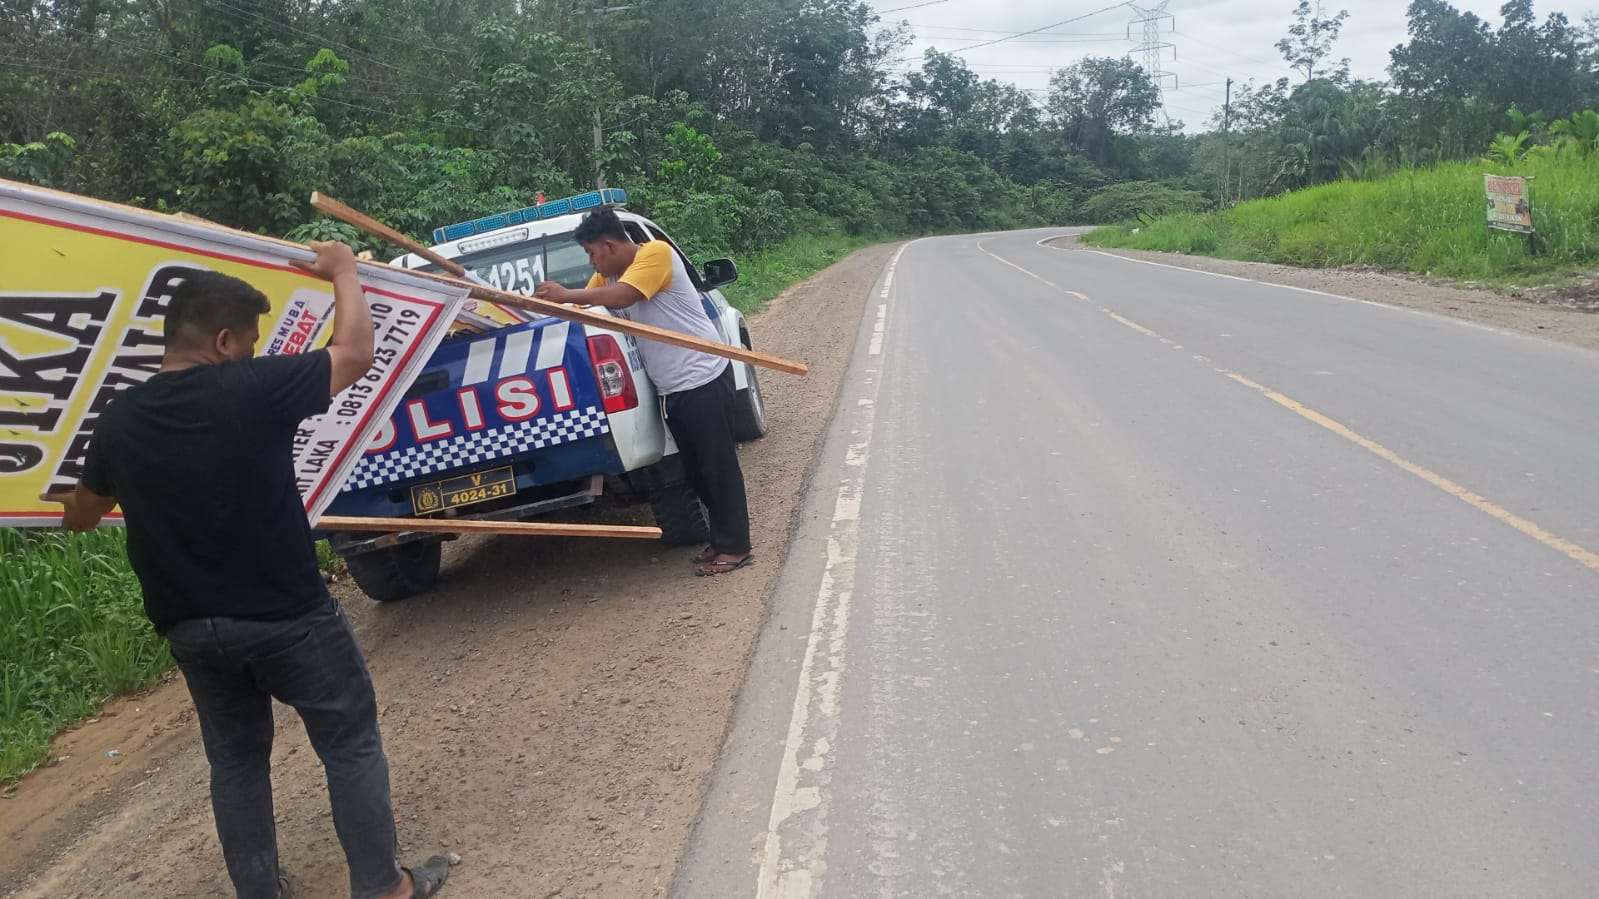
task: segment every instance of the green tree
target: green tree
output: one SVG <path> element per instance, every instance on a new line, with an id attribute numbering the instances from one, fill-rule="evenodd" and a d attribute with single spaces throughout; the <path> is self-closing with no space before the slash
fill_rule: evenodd
<path id="1" fill-rule="evenodd" d="M 275 91 L 271 94 L 253 93 L 237 109 L 205 108 L 190 114 L 172 130 L 167 144 L 173 178 L 172 205 L 221 223 L 269 233 L 284 233 L 307 219 L 306 197 L 329 182 L 328 153 L 332 141 L 301 95 L 292 91 Z"/>
<path id="2" fill-rule="evenodd" d="M 1549 110 L 1561 115 L 1580 109 L 1585 98 L 1586 64 L 1583 36 L 1562 13 L 1553 13 L 1540 25 L 1535 18 L 1532 0 L 1510 0 L 1501 7 L 1502 24 L 1493 37 L 1493 67 L 1486 94 L 1498 104 L 1517 105 L 1523 108 Z"/>
<path id="3" fill-rule="evenodd" d="M 904 149 L 921 148 L 948 141 L 952 133 L 965 122 L 979 103 L 982 81 L 961 58 L 929 48 L 924 53 L 921 69 L 906 74 L 900 89 L 903 98 L 891 112 L 897 126 L 897 144 Z"/>
<path id="4" fill-rule="evenodd" d="M 1591 109 L 1572 114 L 1568 119 L 1558 120 L 1551 125 L 1550 132 L 1555 135 L 1559 145 L 1570 147 L 1571 151 L 1581 156 L 1599 156 L 1599 111 Z"/>
<path id="5" fill-rule="evenodd" d="M 1070 148 L 1102 166 L 1110 160 L 1113 141 L 1118 133 L 1141 133 L 1149 130 L 1160 101 L 1159 90 L 1143 69 L 1128 59 L 1089 57 L 1053 75 L 1051 80 L 1047 107 L 1050 117 Z"/>
<path id="6" fill-rule="evenodd" d="M 1561 118 L 1586 107 L 1594 97 L 1594 59 L 1585 35 L 1562 14 L 1550 14 L 1541 25 L 1536 22 L 1531 0 L 1510 0 L 1501 7 L 1502 23 L 1497 30 L 1471 12 L 1462 12 L 1444 0 L 1413 0 L 1408 9 L 1410 41 L 1391 51 L 1390 76 L 1403 103 L 1395 118 L 1407 124 L 1404 142 L 1410 149 L 1433 150 L 1437 156 L 1462 158 L 1473 154 L 1496 134 L 1508 107 L 1542 111 Z"/>
<path id="7" fill-rule="evenodd" d="M 1209 206 L 1209 201 L 1203 194 L 1151 182 L 1133 181 L 1109 186 L 1096 193 L 1081 205 L 1080 213 L 1083 221 L 1091 223 L 1111 223 L 1127 221 L 1145 221 L 1161 216 L 1183 212 L 1197 212 Z"/>
<path id="8" fill-rule="evenodd" d="M 66 169 L 76 147 L 76 141 L 69 135 L 59 132 L 52 132 L 41 141 L 24 144 L 0 143 L 0 177 L 50 186 L 62 186 Z"/>
<path id="9" fill-rule="evenodd" d="M 1277 42 L 1276 47 L 1289 66 L 1302 73 L 1307 83 L 1319 77 L 1348 77 L 1349 59 L 1342 59 L 1332 72 L 1323 72 L 1323 64 L 1340 35 L 1343 24 L 1349 15 L 1347 9 L 1330 16 L 1326 14 L 1322 0 L 1298 0 L 1294 13 L 1294 24 L 1289 28 L 1288 35 Z"/>

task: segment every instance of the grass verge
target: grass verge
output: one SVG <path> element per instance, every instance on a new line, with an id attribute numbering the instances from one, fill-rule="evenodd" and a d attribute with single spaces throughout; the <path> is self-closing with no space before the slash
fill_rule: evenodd
<path id="1" fill-rule="evenodd" d="M 125 532 L 110 528 L 84 533 L 0 529 L 0 619 L 6 626 L 0 633 L 0 784 L 21 777 L 45 759 L 51 738 L 63 728 L 93 713 L 107 698 L 149 687 L 173 664 L 165 644 L 145 616 L 138 582 L 127 562 Z M 325 541 L 317 544 L 319 565 L 332 572 L 341 562 Z"/>
<path id="2" fill-rule="evenodd" d="M 170 656 L 143 613 L 140 589 L 127 562 L 123 532 L 110 529 L 81 534 L 55 532 L 0 530 L 0 555 L 5 559 L 0 575 L 0 619 L 6 623 L 0 634 L 0 783 L 22 775 L 44 759 L 51 738 L 59 729 L 93 712 L 107 697 L 148 687 L 171 663 Z"/>
<path id="3" fill-rule="evenodd" d="M 883 239 L 879 237 L 854 236 L 837 233 L 796 236 L 739 261 L 739 280 L 723 290 L 728 302 L 745 313 L 757 313 L 784 289 L 830 266 L 857 249 Z"/>
<path id="4" fill-rule="evenodd" d="M 1339 182 L 1245 203 L 1223 211 L 1167 216 L 1140 227 L 1121 225 L 1098 229 L 1084 237 L 1086 243 L 1106 247 L 1164 251 L 1314 268 L 1368 266 L 1500 285 L 1551 283 L 1599 266 L 1599 156 L 1530 159 L 1510 168 L 1470 162 L 1403 171 L 1375 181 Z M 1482 175 L 1486 173 L 1533 176 L 1534 223 L 1539 232 L 1536 253 L 1529 253 L 1523 236 L 1486 231 Z"/>

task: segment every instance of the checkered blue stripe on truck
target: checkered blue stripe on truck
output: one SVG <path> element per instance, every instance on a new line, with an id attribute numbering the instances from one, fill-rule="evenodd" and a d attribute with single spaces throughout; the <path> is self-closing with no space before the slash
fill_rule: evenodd
<path id="1" fill-rule="evenodd" d="M 343 488 L 343 492 L 352 492 L 424 475 L 450 471 L 474 464 L 521 454 L 533 450 L 602 435 L 609 432 L 608 420 L 602 409 L 590 406 L 489 431 L 477 431 L 398 451 L 365 457 L 354 469 Z"/>

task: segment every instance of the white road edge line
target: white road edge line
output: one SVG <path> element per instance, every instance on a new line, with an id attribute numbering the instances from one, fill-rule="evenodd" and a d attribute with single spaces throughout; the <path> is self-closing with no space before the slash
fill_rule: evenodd
<path id="1" fill-rule="evenodd" d="M 817 879 L 825 865 L 825 822 L 818 818 L 809 822 L 810 845 L 797 857 L 786 857 L 779 831 L 797 815 L 825 810 L 822 788 L 839 714 L 838 694 L 845 663 L 845 646 L 859 541 L 859 520 L 875 418 L 876 401 L 882 376 L 869 378 L 856 401 L 856 427 L 845 455 L 845 475 L 838 487 L 827 542 L 827 559 L 818 589 L 772 801 L 756 889 L 757 899 L 804 899 L 813 895 Z M 870 355 L 881 355 L 896 268 L 910 242 L 899 248 L 886 268 L 869 346 Z M 810 782 L 801 786 L 802 771 Z"/>

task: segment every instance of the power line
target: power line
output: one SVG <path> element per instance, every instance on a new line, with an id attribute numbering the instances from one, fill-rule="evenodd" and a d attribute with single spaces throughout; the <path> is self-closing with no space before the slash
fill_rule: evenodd
<path id="1" fill-rule="evenodd" d="M 1010 34 L 1009 30 L 997 29 L 989 29 L 928 24 L 906 23 L 915 28 L 925 28 L 972 33 L 995 34 Z M 1125 39 L 1125 32 L 1057 32 L 1047 31 L 1041 33 L 1046 35 L 1080 37 L 1121 37 Z"/>
<path id="2" fill-rule="evenodd" d="M 1065 66 L 1045 65 L 973 65 L 965 67 L 970 71 L 981 73 L 986 72 L 1022 74 L 1050 73 L 1061 69 Z M 908 74 L 920 72 L 920 68 L 911 67 L 891 70 L 899 74 Z"/>
<path id="3" fill-rule="evenodd" d="M 231 4 L 223 0 L 210 0 L 211 3 L 232 11 L 236 15 L 242 15 L 311 39 L 320 44 L 343 49 L 354 57 L 363 58 L 369 63 L 392 71 L 404 77 L 429 81 L 444 87 L 453 86 L 451 82 L 427 75 L 411 72 L 377 58 L 348 44 L 339 42 L 284 21 L 274 19 Z M 434 48 L 441 52 L 445 52 L 439 48 Z"/>
<path id="4" fill-rule="evenodd" d="M 314 76 L 303 66 L 268 62 L 257 59 L 246 61 L 246 67 L 250 69 L 264 68 L 289 73 L 306 79 Z M 392 87 L 385 86 L 377 88 L 369 88 L 370 93 L 377 95 L 418 97 L 423 96 L 436 96 L 436 91 L 396 89 Z M 359 86 L 366 84 L 384 84 L 367 78 L 364 70 L 352 70 L 348 77 L 352 85 Z"/>
<path id="5" fill-rule="evenodd" d="M 1129 40 L 1123 36 L 1105 38 L 1053 39 L 1019 39 L 1012 42 L 1018 44 L 1041 45 L 1093 44 L 1101 44 L 1124 43 Z M 915 39 L 929 43 L 943 41 L 972 41 L 974 38 L 950 36 L 919 36 Z"/>
<path id="6" fill-rule="evenodd" d="M 1125 6 L 1127 2 L 1121 2 L 1044 26 L 981 42 L 967 47 L 955 49 L 951 53 L 962 53 L 972 49 L 996 44 L 1036 34 L 1099 15 Z"/>
<path id="7" fill-rule="evenodd" d="M 1208 92 L 1218 94 L 1223 92 L 1222 88 L 1217 86 L 1226 82 L 1203 82 L 1201 83 L 1184 83 L 1181 88 L 1183 90 L 1192 90 L 1197 89 L 1203 92 Z"/>
<path id="8" fill-rule="evenodd" d="M 400 68 L 376 59 L 370 52 L 361 50 L 283 19 L 279 19 L 235 5 L 227 0 L 202 0 L 231 11 L 236 16 L 241 15 L 311 39 L 316 42 L 327 46 L 341 48 L 353 54 L 366 57 L 377 64 L 404 74 L 411 74 Z M 418 38 L 410 39 L 379 34 L 373 36 L 392 44 L 397 42 L 408 49 L 416 46 L 439 53 L 459 58 L 458 52 Z"/>
<path id="9" fill-rule="evenodd" d="M 1274 63 L 1261 60 L 1255 57 L 1244 54 L 1221 45 L 1211 43 L 1185 32 L 1179 32 L 1174 30 L 1173 33 L 1187 39 L 1211 48 L 1269 68 L 1286 68 L 1286 64 L 1280 61 Z"/>
<path id="10" fill-rule="evenodd" d="M 123 79 L 130 78 L 143 81 L 175 81 L 199 86 L 203 81 L 171 74 L 159 75 L 152 73 L 133 73 L 113 72 L 109 70 L 56 66 L 44 64 L 37 60 L 24 60 L 14 61 L 0 60 L 0 66 L 29 69 L 70 74 L 97 76 L 115 79 Z"/>
<path id="11" fill-rule="evenodd" d="M 1193 66 L 1204 70 L 1214 75 L 1228 77 L 1230 73 L 1191 59 L 1184 59 L 1178 63 L 1178 65 L 1187 66 Z"/>
<path id="12" fill-rule="evenodd" d="M 948 2 L 948 0 L 925 0 L 925 2 L 883 10 L 875 10 L 878 15 L 921 8 Z"/>
<path id="13" fill-rule="evenodd" d="M 981 64 L 967 66 L 974 71 L 990 71 L 1001 72 L 1012 71 L 1020 73 L 1027 72 L 1053 72 L 1063 67 L 1056 65 L 997 64 Z"/>

